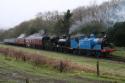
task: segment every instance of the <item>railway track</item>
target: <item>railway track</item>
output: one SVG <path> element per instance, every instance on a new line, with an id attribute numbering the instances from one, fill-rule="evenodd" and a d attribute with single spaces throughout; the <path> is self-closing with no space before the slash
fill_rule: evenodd
<path id="1" fill-rule="evenodd" d="M 121 62 L 125 63 L 125 57 L 122 57 L 110 54 L 111 55 L 104 56 L 100 56 L 99 59 L 102 59 L 114 61 Z M 84 57 L 95 58 L 95 59 L 98 58 L 94 55 L 95 56 L 91 55 L 84 55 Z M 83 56 L 83 54 L 80 54 L 80 56 Z"/>
<path id="2" fill-rule="evenodd" d="M 111 55 L 110 56 L 105 58 L 108 60 L 116 61 L 120 62 L 124 62 L 125 64 L 125 57 L 122 57 Z"/>

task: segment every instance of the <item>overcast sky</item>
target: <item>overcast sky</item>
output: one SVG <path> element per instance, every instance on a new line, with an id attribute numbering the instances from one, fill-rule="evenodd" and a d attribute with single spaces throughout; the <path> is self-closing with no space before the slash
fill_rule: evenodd
<path id="1" fill-rule="evenodd" d="M 89 6 L 93 4 L 95 2 L 97 3 L 95 4 L 100 4 L 105 1 L 110 1 L 108 0 L 0 0 L 0 28 L 4 28 L 4 29 L 15 26 L 16 25 L 17 25 L 22 22 L 26 20 L 28 20 L 32 18 L 39 12 L 53 11 L 57 10 L 61 12 L 66 11 L 68 9 L 74 9 L 80 6 Z"/>

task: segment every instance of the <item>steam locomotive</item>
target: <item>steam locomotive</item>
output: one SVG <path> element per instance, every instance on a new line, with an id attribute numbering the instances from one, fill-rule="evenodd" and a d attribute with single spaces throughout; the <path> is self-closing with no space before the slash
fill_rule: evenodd
<path id="1" fill-rule="evenodd" d="M 38 34 L 35 34 L 31 35 L 27 37 L 26 38 L 24 34 L 18 37 L 19 38 L 4 39 L 4 43 L 7 44 L 21 46 L 31 48 L 39 48 L 39 49 L 55 51 L 69 53 L 79 54 L 92 55 L 106 55 L 114 51 L 115 51 L 110 45 L 107 41 L 106 36 L 106 35 L 102 37 L 97 37 L 93 34 L 92 34 L 89 36 L 82 35 L 72 36 L 60 36 L 62 37 L 54 36 L 50 36 L 43 34 L 45 35 L 41 35 L 37 33 Z"/>

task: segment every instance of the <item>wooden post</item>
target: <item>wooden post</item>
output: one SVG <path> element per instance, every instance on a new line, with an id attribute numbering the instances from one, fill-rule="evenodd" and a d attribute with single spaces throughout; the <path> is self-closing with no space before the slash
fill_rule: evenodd
<path id="1" fill-rule="evenodd" d="M 63 64 L 63 63 L 64 62 L 60 61 L 59 69 L 60 73 L 62 73 L 64 69 Z"/>
<path id="2" fill-rule="evenodd" d="M 26 83 L 29 83 L 29 79 L 27 77 L 25 80 Z"/>
<path id="3" fill-rule="evenodd" d="M 100 72 L 99 65 L 99 57 L 100 53 L 97 53 L 97 61 L 96 66 L 97 72 L 97 76 L 100 76 Z"/>
<path id="4" fill-rule="evenodd" d="M 97 59 L 97 76 L 100 76 L 99 64 L 99 59 Z"/>

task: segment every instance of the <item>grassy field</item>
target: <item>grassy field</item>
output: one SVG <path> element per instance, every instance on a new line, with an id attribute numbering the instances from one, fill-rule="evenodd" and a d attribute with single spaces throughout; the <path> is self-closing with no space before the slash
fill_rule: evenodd
<path id="1" fill-rule="evenodd" d="M 0 83 L 26 83 L 26 78 L 29 82 L 30 83 L 84 83 L 82 82 L 89 83 L 93 83 L 91 82 L 98 83 L 112 83 L 113 81 L 113 80 L 100 77 L 98 79 L 95 74 L 91 74 L 83 72 L 77 72 L 79 71 L 74 72 L 70 73 L 72 72 L 67 72 L 61 73 L 57 71 L 52 69 L 52 68 L 44 66 L 37 67 L 31 64 L 31 63 L 20 61 L 16 61 L 15 59 L 11 58 L 9 58 L 9 59 L 5 57 L 1 54 L 0 57 Z"/>
<path id="2" fill-rule="evenodd" d="M 14 60 L 8 61 L 4 61 L 4 57 L 1 56 L 1 58 L 3 60 L 0 60 L 6 62 L 7 66 L 11 66 L 10 65 L 15 69 L 25 72 L 32 75 L 41 76 L 41 74 L 44 79 L 51 79 L 49 80 L 55 79 L 57 82 L 57 80 L 62 81 L 66 81 L 70 83 L 75 82 L 73 83 L 77 83 L 79 82 L 83 83 L 83 80 L 89 83 L 90 82 L 100 80 L 117 81 L 119 83 L 123 82 L 124 83 L 125 81 L 125 67 L 124 63 L 120 62 L 113 61 L 107 60 L 100 59 L 100 66 L 101 76 L 99 77 L 96 76 L 96 73 L 92 73 L 81 71 L 79 71 L 69 72 L 61 74 L 59 72 L 47 67 L 38 68 L 34 70 L 34 68 L 31 64 L 22 62 L 21 61 L 15 62 Z M 89 58 L 81 56 L 68 54 L 59 53 L 47 51 L 38 50 L 34 49 L 18 47 L 4 45 L 0 45 L 0 48 L 10 48 L 14 49 L 31 53 L 34 53 L 44 55 L 50 58 L 52 58 L 60 60 L 68 60 L 74 63 L 76 63 L 87 68 L 90 68 L 96 70 L 96 62 L 97 60 L 93 58 Z M 6 65 L 2 66 L 6 68 Z M 72 81 L 72 82 L 70 81 L 71 79 Z M 121 55 L 123 56 L 122 53 Z M 1 66 L 0 68 L 2 68 Z M 3 62 L 0 62 L 1 63 Z"/>
<path id="3" fill-rule="evenodd" d="M 115 56 L 119 56 L 125 58 L 125 47 L 119 47 L 121 48 L 116 48 L 117 51 L 113 52 L 112 54 Z"/>

